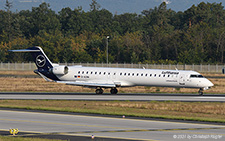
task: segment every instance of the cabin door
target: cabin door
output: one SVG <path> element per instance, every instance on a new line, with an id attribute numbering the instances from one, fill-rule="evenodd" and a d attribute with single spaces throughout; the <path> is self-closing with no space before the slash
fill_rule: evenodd
<path id="1" fill-rule="evenodd" d="M 185 78 L 185 74 L 180 74 L 179 79 L 179 85 L 185 85 L 185 81 L 186 83 Z"/>

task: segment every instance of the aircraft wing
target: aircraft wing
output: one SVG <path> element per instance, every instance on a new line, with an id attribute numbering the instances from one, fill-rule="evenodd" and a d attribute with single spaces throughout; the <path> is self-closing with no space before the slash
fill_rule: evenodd
<path id="1" fill-rule="evenodd" d="M 102 87 L 109 88 L 116 87 L 116 85 L 111 81 L 104 82 L 102 81 L 98 81 L 100 82 L 96 81 L 97 82 L 92 81 L 55 81 L 58 83 L 63 83 L 69 85 L 85 86 L 88 87 Z"/>

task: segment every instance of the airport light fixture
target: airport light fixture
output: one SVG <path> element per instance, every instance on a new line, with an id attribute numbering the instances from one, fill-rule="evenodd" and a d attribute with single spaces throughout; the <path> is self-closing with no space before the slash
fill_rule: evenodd
<path id="1" fill-rule="evenodd" d="M 106 48 L 107 52 L 107 68 L 108 66 L 108 40 L 110 37 L 111 36 L 107 36 Z"/>

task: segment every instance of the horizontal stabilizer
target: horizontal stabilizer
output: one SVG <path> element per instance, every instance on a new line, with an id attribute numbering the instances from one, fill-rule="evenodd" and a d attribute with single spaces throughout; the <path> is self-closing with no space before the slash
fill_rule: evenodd
<path id="1" fill-rule="evenodd" d="M 36 50 L 26 49 L 20 49 L 18 50 L 7 50 L 10 52 L 40 52 L 40 50 Z"/>

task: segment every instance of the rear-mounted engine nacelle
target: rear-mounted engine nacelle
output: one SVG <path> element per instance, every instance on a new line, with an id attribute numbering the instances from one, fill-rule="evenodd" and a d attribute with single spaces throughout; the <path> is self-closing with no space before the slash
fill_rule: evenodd
<path id="1" fill-rule="evenodd" d="M 57 66 L 53 67 L 51 70 L 50 68 L 50 72 L 54 73 L 52 74 L 60 75 L 64 75 L 68 73 L 68 67 L 66 66 Z"/>

